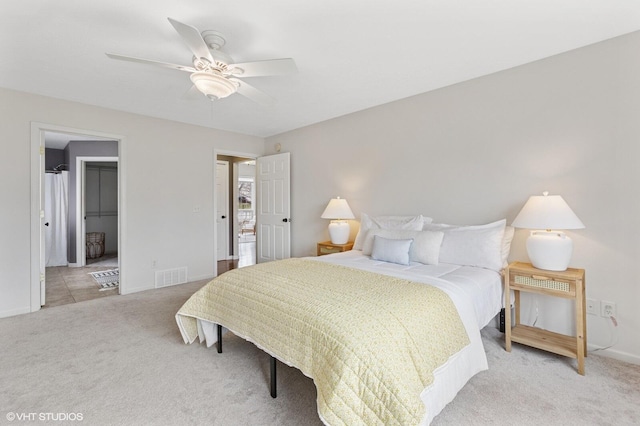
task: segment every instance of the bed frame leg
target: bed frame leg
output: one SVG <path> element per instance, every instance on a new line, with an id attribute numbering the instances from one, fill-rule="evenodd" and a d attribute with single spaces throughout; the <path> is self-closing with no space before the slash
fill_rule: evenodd
<path id="1" fill-rule="evenodd" d="M 505 308 L 502 308 L 500 312 L 499 319 L 499 331 L 503 333 L 505 333 Z"/>
<path id="2" fill-rule="evenodd" d="M 272 356 L 270 356 L 270 394 L 272 398 L 276 398 L 277 396 L 276 383 L 276 359 Z"/>
<path id="3" fill-rule="evenodd" d="M 222 326 L 219 324 L 217 324 L 217 351 L 218 353 L 222 353 Z"/>

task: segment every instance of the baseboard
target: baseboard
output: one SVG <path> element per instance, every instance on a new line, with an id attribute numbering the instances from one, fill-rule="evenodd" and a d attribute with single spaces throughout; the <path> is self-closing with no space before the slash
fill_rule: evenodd
<path id="1" fill-rule="evenodd" d="M 10 317 L 23 314 L 30 313 L 31 311 L 30 307 L 25 307 L 21 308 L 4 311 L 0 311 L 0 318 Z"/>
<path id="2" fill-rule="evenodd" d="M 129 286 L 124 286 L 127 288 L 125 289 L 124 290 L 122 286 L 120 286 L 120 295 L 126 295 L 149 290 L 156 290 L 156 288 L 152 286 L 130 288 Z"/>
<path id="3" fill-rule="evenodd" d="M 601 348 L 600 347 L 588 344 L 587 346 L 588 354 L 596 354 L 626 362 L 638 365 L 640 365 L 640 356 L 617 350 L 613 349 L 609 349 L 597 350 Z M 598 350 L 595 352 L 593 351 Z"/>
<path id="4" fill-rule="evenodd" d="M 124 295 L 131 294 L 143 291 L 152 290 L 159 290 L 163 288 L 172 287 L 170 286 L 158 288 L 154 287 L 142 287 L 130 288 L 127 286 L 126 292 L 122 292 L 119 294 Z M 215 277 L 212 275 L 204 275 L 202 276 L 198 276 L 194 277 L 190 276 L 189 275 L 188 282 L 179 284 L 176 284 L 176 286 L 183 285 L 195 282 L 204 280 L 209 281 Z"/>
<path id="5" fill-rule="evenodd" d="M 203 275 L 201 276 L 189 276 L 189 278 L 187 284 L 190 283 L 203 280 L 207 280 L 209 281 L 216 277 L 212 275 Z"/>

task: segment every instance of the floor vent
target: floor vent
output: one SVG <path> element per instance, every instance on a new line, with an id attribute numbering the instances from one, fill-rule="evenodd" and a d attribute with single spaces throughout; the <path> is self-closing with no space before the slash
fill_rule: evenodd
<path id="1" fill-rule="evenodd" d="M 181 267 L 179 268 L 169 269 L 155 272 L 155 288 L 160 288 L 180 284 L 187 283 L 187 267 Z"/>

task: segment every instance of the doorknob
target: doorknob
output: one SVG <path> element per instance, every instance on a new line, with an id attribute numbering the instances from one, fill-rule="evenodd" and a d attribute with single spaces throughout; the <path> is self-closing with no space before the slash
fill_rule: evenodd
<path id="1" fill-rule="evenodd" d="M 290 218 L 285 218 L 281 220 L 286 223 L 289 222 L 290 224 L 291 220 Z"/>
<path id="2" fill-rule="evenodd" d="M 223 219 L 225 219 L 227 217 L 223 215 L 223 216 L 220 217 Z"/>

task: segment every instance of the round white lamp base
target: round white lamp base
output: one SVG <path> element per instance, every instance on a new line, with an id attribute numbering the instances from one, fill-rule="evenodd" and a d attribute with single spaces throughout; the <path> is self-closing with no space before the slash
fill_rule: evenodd
<path id="1" fill-rule="evenodd" d="M 350 233 L 350 226 L 348 222 L 344 221 L 331 221 L 329 227 L 329 231 L 330 239 L 332 244 L 345 244 L 348 242 Z"/>
<path id="2" fill-rule="evenodd" d="M 531 231 L 530 235 L 526 241 L 526 245 L 529 258 L 533 266 L 539 269 L 554 271 L 565 271 L 570 263 L 573 247 L 573 243 L 571 239 L 562 232 L 556 231 Z"/>

